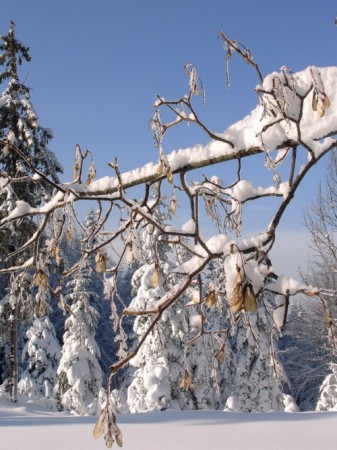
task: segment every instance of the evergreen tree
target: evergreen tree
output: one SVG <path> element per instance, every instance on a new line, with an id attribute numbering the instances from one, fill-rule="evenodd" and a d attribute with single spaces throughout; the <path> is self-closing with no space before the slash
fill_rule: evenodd
<path id="1" fill-rule="evenodd" d="M 20 81 L 19 68 L 24 60 L 30 62 L 29 49 L 18 40 L 15 35 L 15 25 L 12 21 L 8 34 L 1 37 L 0 50 L 0 65 L 2 69 L 0 73 L 0 84 L 4 87 L 0 99 L 0 143 L 2 151 L 0 153 L 0 171 L 1 175 L 0 192 L 0 220 L 14 210 L 17 201 L 27 202 L 33 207 L 39 205 L 43 199 L 51 194 L 52 186 L 41 176 L 34 176 L 37 170 L 43 175 L 49 176 L 54 183 L 58 181 L 58 174 L 63 170 L 53 154 L 48 148 L 48 144 L 52 136 L 51 131 L 40 126 L 30 98 L 30 89 Z M 33 218 L 25 218 L 0 230 L 0 267 L 5 268 L 12 266 L 19 266 L 25 259 L 31 250 L 29 246 L 23 251 L 15 253 L 29 238 L 34 232 L 36 228 Z M 22 310 L 24 303 L 8 302 L 8 307 L 3 309 L 7 316 L 8 327 L 4 328 L 2 332 L 1 345 L 9 340 L 10 356 L 9 371 L 11 400 L 16 401 L 17 376 L 17 359 L 18 325 L 27 313 Z M 7 288 L 12 290 L 16 287 L 9 287 L 10 279 L 6 275 L 1 277 L 1 296 L 5 297 Z"/>
<path id="2" fill-rule="evenodd" d="M 320 396 L 316 406 L 317 411 L 337 411 L 337 365 L 332 363 L 330 369 L 331 373 L 325 378 L 321 386 L 320 392 Z"/>
<path id="3" fill-rule="evenodd" d="M 128 389 L 127 401 L 131 412 L 138 412 L 150 410 L 162 410 L 170 408 L 179 409 L 185 409 L 187 401 L 184 394 L 179 387 L 179 383 L 184 373 L 183 361 L 184 335 L 186 331 L 186 323 L 184 310 L 181 301 L 165 313 L 152 332 L 146 339 L 138 355 L 130 362 L 135 369 L 131 383 Z M 159 275 L 154 264 L 147 264 L 137 270 L 133 278 L 133 284 L 138 293 L 130 304 L 130 308 L 136 308 L 141 310 L 153 308 L 165 291 L 162 284 L 158 279 Z M 142 336 L 145 328 L 149 326 L 149 319 L 144 316 L 138 316 L 134 324 L 134 331 L 138 339 Z"/>
<path id="4" fill-rule="evenodd" d="M 89 290 L 90 280 L 87 267 L 83 267 L 78 272 L 75 278 L 69 282 L 69 293 L 65 299 L 72 303 L 70 307 L 71 314 L 65 322 L 65 332 L 63 338 L 62 354 L 57 373 L 57 383 L 55 389 L 56 394 L 59 399 L 60 405 L 65 409 L 73 411 L 79 414 L 95 414 L 98 407 L 98 401 L 102 393 L 102 371 L 99 363 L 100 351 L 95 340 L 98 320 L 98 314 L 95 308 L 91 304 L 92 298 L 96 296 L 97 294 Z"/>
<path id="5" fill-rule="evenodd" d="M 261 262 L 255 260 L 245 261 L 243 255 L 233 253 L 227 259 L 225 266 L 227 296 L 232 313 L 231 344 L 233 357 L 232 366 L 235 370 L 231 378 L 232 392 L 227 401 L 226 405 L 231 410 L 246 412 L 265 412 L 273 410 L 297 409 L 295 402 L 283 391 L 287 380 L 277 352 L 278 326 L 275 322 L 276 318 L 273 313 L 278 306 L 275 295 L 260 288 L 265 285 L 264 274 L 268 271 L 263 269 L 264 264 L 266 270 L 269 262 L 265 261 Z"/>
<path id="6" fill-rule="evenodd" d="M 21 378 L 18 386 L 19 392 L 24 394 L 31 398 L 36 398 L 46 400 L 48 406 L 52 408 L 56 406 L 53 392 L 56 380 L 56 374 L 58 365 L 61 355 L 61 348 L 55 334 L 55 330 L 47 314 L 41 317 L 36 317 L 32 325 L 26 332 L 28 340 L 23 350 L 23 359 L 28 360 L 28 365 L 25 371 L 21 374 Z"/>

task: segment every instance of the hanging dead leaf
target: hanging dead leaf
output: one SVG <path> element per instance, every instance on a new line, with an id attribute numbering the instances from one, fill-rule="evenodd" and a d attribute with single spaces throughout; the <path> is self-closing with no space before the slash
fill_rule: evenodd
<path id="1" fill-rule="evenodd" d="M 71 241 L 73 237 L 73 231 L 72 227 L 68 227 L 66 230 L 66 239 L 67 241 Z"/>
<path id="2" fill-rule="evenodd" d="M 119 447 L 122 447 L 123 446 L 123 442 L 122 435 L 123 434 L 119 433 L 115 435 L 116 442 Z"/>
<path id="3" fill-rule="evenodd" d="M 87 179 L 85 183 L 85 186 L 89 186 L 91 182 L 95 179 L 96 175 L 96 170 L 93 162 L 91 162 L 91 164 L 89 168 Z"/>
<path id="4" fill-rule="evenodd" d="M 101 273 L 107 272 L 106 271 L 106 257 L 103 252 L 97 252 L 95 259 L 96 264 L 95 266 L 96 272 Z"/>
<path id="5" fill-rule="evenodd" d="M 74 181 L 75 180 L 76 180 L 78 176 L 79 168 L 78 164 L 75 163 L 73 167 L 72 177 Z"/>
<path id="6" fill-rule="evenodd" d="M 179 384 L 179 387 L 182 389 L 187 390 L 193 387 L 193 384 L 192 379 L 188 371 L 186 369 L 184 375 Z"/>
<path id="7" fill-rule="evenodd" d="M 122 448 L 123 444 L 122 435 L 120 430 L 116 423 L 116 416 L 112 410 L 111 405 L 107 404 L 102 410 L 100 415 L 96 423 L 93 431 L 93 435 L 96 439 L 103 435 L 105 441 L 106 447 L 111 448 L 115 439 L 118 446 Z"/>
<path id="8" fill-rule="evenodd" d="M 7 143 L 2 149 L 3 154 L 6 156 L 7 156 L 10 150 L 9 144 Z"/>
<path id="9" fill-rule="evenodd" d="M 210 308 L 216 305 L 217 303 L 217 296 L 214 290 L 213 290 L 208 293 L 206 298 L 205 299 L 205 303 L 208 308 Z"/>
<path id="10" fill-rule="evenodd" d="M 322 118 L 325 114 L 325 110 L 323 102 L 319 99 L 317 105 L 317 112 L 319 116 L 320 117 Z"/>
<path id="11" fill-rule="evenodd" d="M 159 284 L 159 273 L 158 266 L 159 265 L 155 264 L 153 273 L 152 274 L 151 279 L 151 283 L 153 287 L 153 288 L 157 288 Z"/>
<path id="12" fill-rule="evenodd" d="M 333 323 L 331 314 L 329 310 L 327 308 L 325 311 L 324 317 L 326 322 L 328 326 L 332 326 Z"/>
<path id="13" fill-rule="evenodd" d="M 224 363 L 225 359 L 225 352 L 224 350 L 220 350 L 217 355 L 217 358 L 219 362 Z"/>
<path id="14" fill-rule="evenodd" d="M 47 305 L 44 299 L 42 298 L 40 298 L 36 304 L 35 307 L 34 311 L 36 316 L 38 317 L 42 317 L 46 315 L 47 307 Z"/>
<path id="15" fill-rule="evenodd" d="M 325 110 L 329 108 L 330 106 L 330 101 L 327 95 L 323 92 L 317 90 L 313 92 L 312 105 L 312 109 L 318 113 L 319 117 L 323 117 L 325 114 Z"/>
<path id="16" fill-rule="evenodd" d="M 244 295 L 244 310 L 247 312 L 254 312 L 254 314 L 257 310 L 257 304 L 255 295 L 251 284 L 247 283 L 244 288 L 243 297 Z"/>
<path id="17" fill-rule="evenodd" d="M 46 289 L 48 286 L 49 277 L 48 276 L 43 270 L 40 269 L 36 272 L 34 280 L 34 284 L 39 287 L 44 288 Z"/>
<path id="18" fill-rule="evenodd" d="M 61 263 L 61 258 L 60 249 L 58 245 L 56 244 L 53 248 L 53 255 L 55 259 L 55 261 L 58 267 Z"/>
<path id="19" fill-rule="evenodd" d="M 104 418 L 103 411 L 102 411 L 95 425 L 93 430 L 93 434 L 94 438 L 98 439 L 103 433 L 104 431 Z"/>
<path id="20" fill-rule="evenodd" d="M 167 179 L 169 184 L 172 185 L 173 179 L 173 174 L 170 168 L 167 168 L 166 175 Z"/>
<path id="21" fill-rule="evenodd" d="M 237 276 L 231 292 L 230 293 L 228 297 L 228 302 L 231 309 L 233 313 L 240 311 L 244 306 L 243 285 L 243 281 L 240 267 L 236 267 L 237 272 Z"/>

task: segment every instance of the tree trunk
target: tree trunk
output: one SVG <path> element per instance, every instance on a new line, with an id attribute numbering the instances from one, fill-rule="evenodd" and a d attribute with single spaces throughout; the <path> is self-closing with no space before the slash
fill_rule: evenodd
<path id="1" fill-rule="evenodd" d="M 10 353 L 9 376 L 9 382 L 10 398 L 12 402 L 17 402 L 17 397 L 18 375 L 18 344 L 17 346 L 18 338 L 17 340 L 18 332 L 18 306 L 16 301 L 11 309 L 11 313 L 9 322 L 10 332 L 9 340 L 10 348 Z"/>

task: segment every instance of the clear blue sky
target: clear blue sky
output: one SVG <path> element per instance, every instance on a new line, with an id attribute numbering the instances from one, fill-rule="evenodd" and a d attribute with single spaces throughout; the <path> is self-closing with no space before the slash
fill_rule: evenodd
<path id="1" fill-rule="evenodd" d="M 65 168 L 65 181 L 70 179 L 74 147 L 76 143 L 93 151 L 98 169 L 98 176 L 112 174 L 106 163 L 118 156 L 122 172 L 157 159 L 149 124 L 153 110 L 152 106 L 157 94 L 176 99 L 186 93 L 187 78 L 182 68 L 185 63 L 194 63 L 206 86 L 207 104 L 201 114 L 207 124 L 216 131 L 221 131 L 250 112 L 257 102 L 253 90 L 258 81 L 251 67 L 236 58 L 231 61 L 231 89 L 225 89 L 224 52 L 217 37 L 219 30 L 249 47 L 263 74 L 267 74 L 285 65 L 296 71 L 311 65 L 323 66 L 336 65 L 337 29 L 334 24 L 337 8 L 336 0 L 244 0 L 238 1 L 208 0 L 1 0 L 0 33 L 7 34 L 10 20 L 15 21 L 17 37 L 31 49 L 32 62 L 24 66 L 23 71 L 27 83 L 32 89 L 32 99 L 42 125 L 53 129 L 55 137 L 50 146 Z M 317 167 L 298 193 L 298 197 L 284 218 L 280 232 L 289 240 L 289 232 L 301 234 L 303 229 L 302 209 L 314 198 L 318 181 L 324 172 L 324 162 Z M 166 152 L 208 140 L 192 128 L 182 127 L 165 145 Z"/>

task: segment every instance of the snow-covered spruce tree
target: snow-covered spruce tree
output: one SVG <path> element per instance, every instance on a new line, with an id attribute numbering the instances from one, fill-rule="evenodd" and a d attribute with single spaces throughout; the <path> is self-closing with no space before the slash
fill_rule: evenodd
<path id="1" fill-rule="evenodd" d="M 187 330 L 187 325 L 183 302 L 179 302 L 166 311 L 146 339 L 140 352 L 130 363 L 133 368 L 131 383 L 127 390 L 127 404 L 131 412 L 138 412 L 152 410 L 164 410 L 168 408 L 184 409 L 188 401 L 185 394 L 179 387 L 179 383 L 184 374 L 183 361 L 184 335 Z M 167 268 L 172 264 L 169 257 L 170 249 L 166 242 L 158 240 L 158 232 L 149 224 L 136 222 L 132 232 L 126 239 L 128 244 L 126 257 L 130 264 L 135 260 L 142 264 L 132 277 L 133 292 L 136 294 L 128 307 L 132 310 L 145 310 L 153 306 L 164 295 L 173 279 L 166 279 Z M 138 316 L 135 321 L 133 326 L 136 342 L 142 337 L 145 329 L 149 326 L 151 319 L 145 316 Z M 156 208 L 152 211 L 152 216 L 162 223 L 173 213 L 167 211 L 164 201 L 160 201 Z M 156 251 L 154 252 L 153 245 L 156 241 Z M 153 197 L 158 199 L 156 190 Z"/>
<path id="2" fill-rule="evenodd" d="M 331 364 L 330 371 L 331 372 L 324 380 L 321 386 L 320 391 L 320 395 L 316 407 L 317 411 L 337 411 L 337 364 Z"/>
<path id="3" fill-rule="evenodd" d="M 114 340 L 114 335 L 111 315 L 111 304 L 109 296 L 104 291 L 104 279 L 101 266 L 100 261 L 95 261 L 97 255 L 89 254 L 88 259 L 88 275 L 90 278 L 90 283 L 89 290 L 95 294 L 91 296 L 90 303 L 92 307 L 94 307 L 98 315 L 98 320 L 95 338 L 100 350 L 100 363 L 105 379 L 109 374 L 109 367 L 111 363 L 115 358 L 117 346 Z M 99 244 L 95 231 L 97 227 L 103 226 L 98 219 L 98 214 L 91 208 L 90 208 L 83 222 L 82 239 L 82 251 L 85 255 L 85 250 Z"/>
<path id="4" fill-rule="evenodd" d="M 46 406 L 52 409 L 56 408 L 56 401 L 54 395 L 54 390 L 58 365 L 61 357 L 61 348 L 55 333 L 55 329 L 48 316 L 49 308 L 45 298 L 40 298 L 46 296 L 45 288 L 42 287 L 36 295 L 36 303 L 33 323 L 26 333 L 27 341 L 23 350 L 22 358 L 27 361 L 27 365 L 26 369 L 21 375 L 18 387 L 19 392 L 28 396 L 28 398 L 44 402 Z"/>
<path id="5" fill-rule="evenodd" d="M 40 126 L 30 99 L 30 89 L 20 81 L 19 68 L 23 61 L 30 61 L 29 49 L 18 40 L 15 35 L 15 25 L 12 21 L 8 34 L 1 37 L 0 50 L 0 84 L 3 89 L 0 98 L 0 170 L 1 175 L 0 192 L 0 220 L 9 215 L 20 202 L 26 202 L 35 207 L 51 194 L 51 183 L 45 181 L 44 176 L 49 176 L 53 183 L 58 181 L 57 174 L 63 171 L 52 152 L 48 148 L 48 144 L 52 136 L 51 131 Z M 31 218 L 26 217 L 19 221 L 15 221 L 8 227 L 0 229 L 0 269 L 5 270 L 10 267 L 18 267 L 29 257 L 33 246 L 29 245 L 17 252 L 36 230 L 36 225 Z M 17 371 L 16 363 L 17 359 L 17 341 L 18 325 L 26 314 L 22 309 L 24 304 L 3 308 L 7 313 L 8 326 L 3 333 L 10 329 L 9 345 L 11 354 L 9 374 L 10 382 L 10 397 L 15 401 L 16 382 L 14 375 Z M 10 281 L 7 274 L 1 274 L 1 293 L 3 297 Z M 3 336 L 2 342 L 6 341 Z"/>
<path id="6" fill-rule="evenodd" d="M 289 316 L 287 326 L 282 333 L 282 337 L 279 341 L 279 355 L 283 364 L 291 389 L 291 393 L 300 409 L 303 411 L 314 410 L 318 401 L 320 389 L 325 377 L 330 373 L 331 351 L 331 346 L 325 332 L 326 328 L 326 322 L 322 313 L 322 304 L 316 299 L 309 300 L 301 297 L 292 302 L 289 309 Z"/>
<path id="7" fill-rule="evenodd" d="M 217 268 L 222 261 L 214 261 L 205 270 L 205 274 L 199 279 L 199 283 L 193 287 L 165 312 L 145 340 L 139 353 L 130 361 L 130 365 L 135 368 L 132 374 L 132 381 L 128 389 L 127 402 L 131 412 L 172 408 L 179 409 L 217 409 L 223 407 L 226 399 L 226 388 L 229 377 L 227 367 L 224 363 L 226 353 L 228 358 L 230 353 L 226 340 L 228 332 L 227 306 L 223 304 L 217 294 L 220 284 L 221 271 Z M 174 247 L 174 255 L 170 243 L 151 225 L 139 225 L 140 232 L 133 231 L 130 250 L 131 256 L 142 260 L 143 264 L 135 273 L 132 280 L 133 289 L 136 294 L 127 311 L 151 309 L 159 299 L 165 297 L 175 285 L 181 281 L 178 267 L 190 258 L 188 239 L 182 241 L 182 245 Z M 174 208 L 172 204 L 176 201 L 174 194 L 171 198 L 168 213 L 163 213 L 161 209 L 166 208 L 163 203 L 152 212 L 152 217 L 162 224 L 172 218 Z M 151 323 L 151 318 L 139 315 L 134 322 L 134 332 L 138 343 L 142 338 L 144 332 Z M 122 406 L 117 403 L 118 409 Z"/>
<path id="8" fill-rule="evenodd" d="M 31 276 L 25 271 L 15 276 L 12 274 L 10 275 L 8 291 L 2 300 L 0 309 L 2 330 L 0 342 L 3 348 L 5 356 L 8 356 L 8 366 L 5 365 L 6 360 L 2 361 L 2 369 L 5 376 L 3 377 L 4 391 L 8 386 L 11 400 L 15 402 L 17 399 L 17 388 L 19 376 L 18 348 L 22 348 L 24 340 L 23 329 L 19 327 L 19 321 L 31 323 L 32 315 L 30 307 L 32 305 L 31 296 Z"/>
<path id="9" fill-rule="evenodd" d="M 131 363 L 135 370 L 132 375 L 132 381 L 128 389 L 127 402 L 131 412 L 138 412 L 152 410 L 162 410 L 170 408 L 177 409 L 184 409 L 189 401 L 179 387 L 179 383 L 184 373 L 183 355 L 184 335 L 186 328 L 185 312 L 182 304 L 178 303 L 168 310 L 166 312 L 153 330 L 146 339 L 141 350 Z M 135 272 L 133 279 L 133 285 L 137 294 L 130 304 L 130 308 L 145 309 L 151 308 L 165 292 L 163 285 L 159 280 L 160 276 L 155 263 L 144 265 Z M 149 322 L 145 316 L 139 316 L 134 323 L 134 330 L 137 340 L 141 338 Z"/>
<path id="10" fill-rule="evenodd" d="M 63 338 L 62 354 L 57 373 L 57 383 L 55 387 L 55 394 L 59 400 L 60 407 L 78 414 L 96 414 L 102 392 L 102 371 L 99 363 L 100 351 L 95 340 L 98 318 L 97 310 L 91 305 L 92 298 L 98 295 L 89 289 L 90 283 L 89 268 L 84 266 L 78 271 L 76 275 L 68 284 L 69 293 L 65 296 L 65 301 L 70 304 L 70 314 L 65 323 L 65 332 Z"/>

